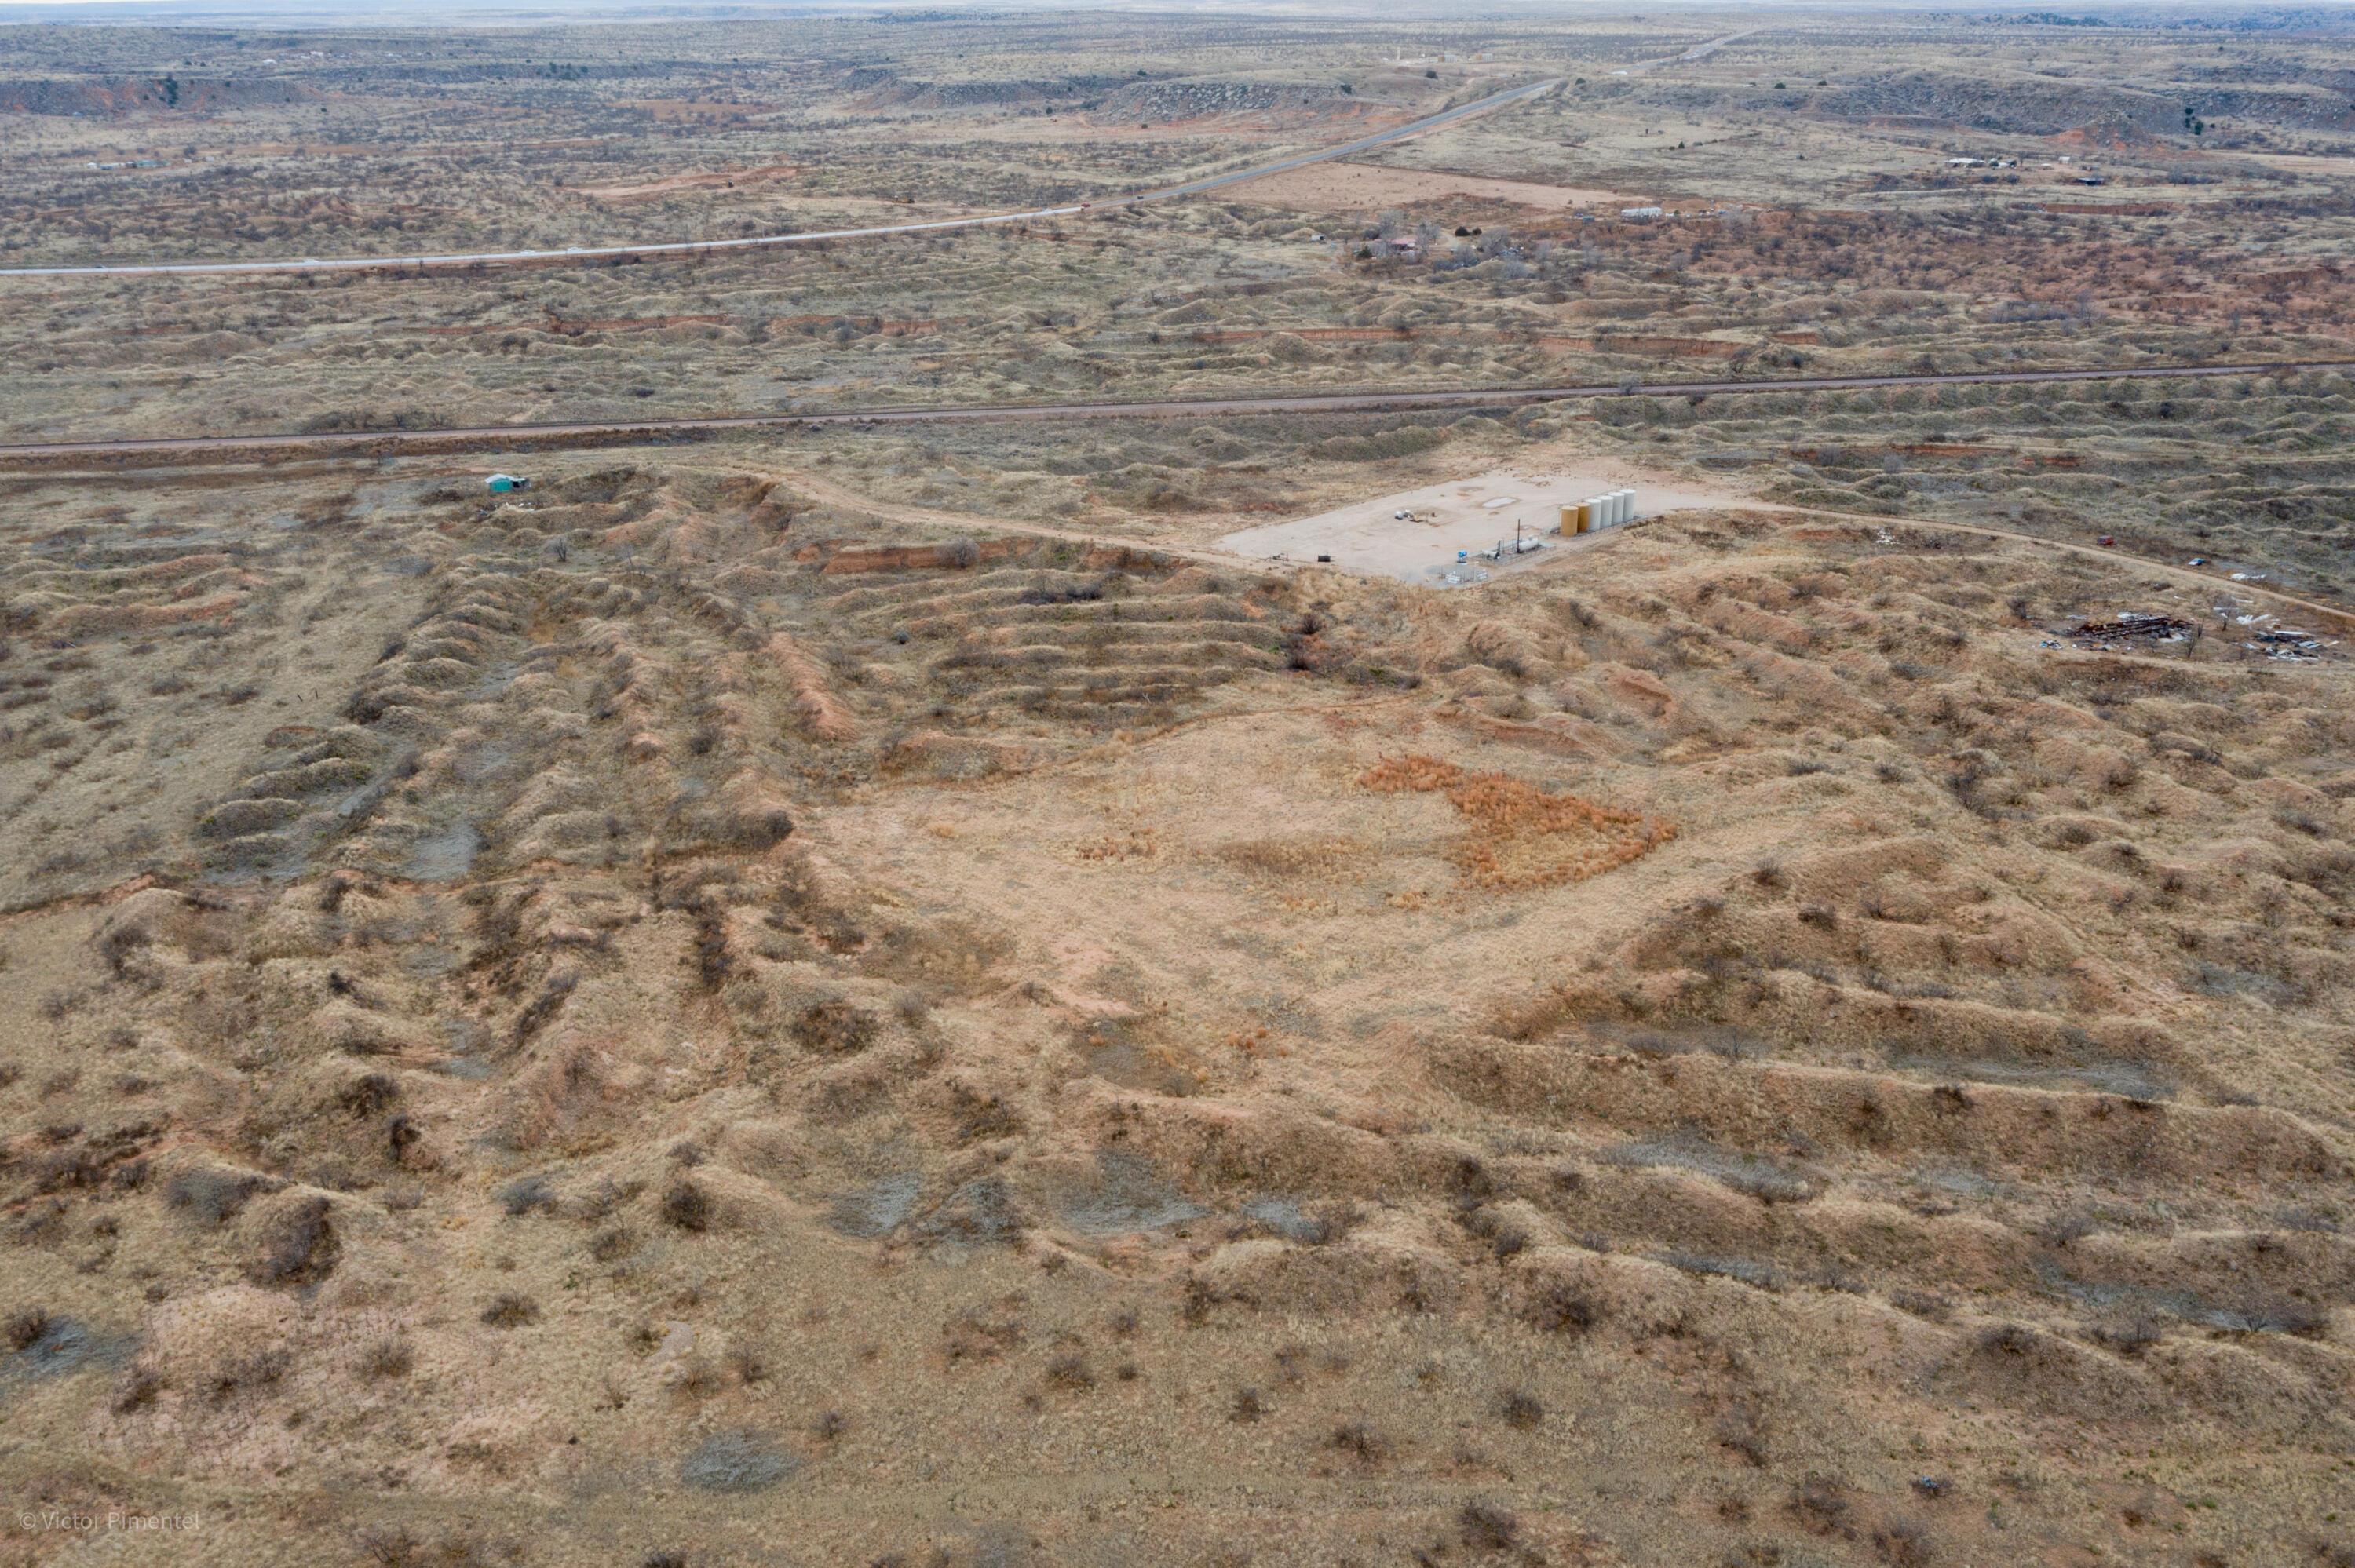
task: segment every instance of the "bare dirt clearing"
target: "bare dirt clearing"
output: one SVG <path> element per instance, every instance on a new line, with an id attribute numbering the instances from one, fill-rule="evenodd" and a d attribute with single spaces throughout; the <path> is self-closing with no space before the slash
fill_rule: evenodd
<path id="1" fill-rule="evenodd" d="M 1311 516 L 1232 533 L 1217 541 L 1220 547 L 1243 556 L 1313 563 L 1328 556 L 1335 567 L 1375 573 L 1410 582 L 1444 584 L 1448 573 L 1462 573 L 1468 583 L 1472 567 L 1458 566 L 1458 553 L 1476 554 L 1521 536 L 1544 539 L 1545 548 L 1481 566 L 1495 571 L 1532 565 L 1554 551 L 1582 548 L 1608 535 L 1608 530 L 1585 542 L 1559 535 L 1560 508 L 1625 485 L 1635 489 L 1637 519 L 1681 511 L 1740 505 L 1746 498 L 1734 491 L 1691 485 L 1648 474 L 1644 481 L 1611 477 L 1609 466 L 1581 463 L 1561 470 L 1533 464 L 1461 478 L 1352 503 Z"/>

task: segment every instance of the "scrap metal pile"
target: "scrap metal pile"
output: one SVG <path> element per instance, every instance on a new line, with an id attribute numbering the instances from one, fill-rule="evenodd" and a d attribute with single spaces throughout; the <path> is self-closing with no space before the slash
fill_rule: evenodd
<path id="1" fill-rule="evenodd" d="M 2190 641 L 2197 635 L 2191 622 L 2179 617 L 2137 611 L 2121 611 L 2115 620 L 2105 622 L 2085 621 L 2065 634 L 2070 644 L 2083 651 L 2120 652 L 2158 644 Z"/>
<path id="2" fill-rule="evenodd" d="M 2275 661 L 2295 662 L 2320 660 L 2328 649 L 2338 646 L 2337 640 L 2323 640 L 2305 631 L 2287 628 L 2253 630 L 2243 647 Z"/>

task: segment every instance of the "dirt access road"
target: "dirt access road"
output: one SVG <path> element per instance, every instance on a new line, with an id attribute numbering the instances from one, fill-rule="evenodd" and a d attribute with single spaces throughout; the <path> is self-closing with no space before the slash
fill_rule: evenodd
<path id="1" fill-rule="evenodd" d="M 2310 370 L 2355 371 L 2355 362 L 2331 361 L 1978 373 L 1974 375 L 1861 376 L 1532 389 L 1440 390 L 1416 394 L 1304 395 L 1136 403 L 979 406 L 598 424 L 491 427 L 316 435 L 236 436 L 0 445 L 0 471 L 67 471 L 208 462 L 229 464 L 295 456 L 378 458 L 441 452 L 616 446 L 688 439 L 728 430 L 974 419 L 1029 419 L 1193 417 L 1205 413 L 1330 412 L 1536 402 L 1578 397 L 1710 396 L 1752 391 L 1803 391 L 1995 382 L 2044 382 L 2267 375 Z M 1743 507 L 1890 527 L 1910 526 L 2025 542 L 2088 558 L 2211 583 L 2307 612 L 2355 630 L 2355 613 L 2252 583 L 2224 583 L 2221 577 L 2124 551 L 1978 525 L 1743 501 Z M 1103 540 L 1101 533 L 878 503 L 810 473 L 794 472 L 819 497 L 904 522 L 933 526 L 978 528 L 1092 543 Z M 1244 557 L 1186 546 L 1135 541 L 1139 546 L 1189 559 L 1232 564 Z"/>
<path id="2" fill-rule="evenodd" d="M 0 277 L 64 278 L 292 273 L 385 270 L 403 271 L 517 265 L 540 265 L 709 253 L 1027 223 L 1197 196 L 1244 182 L 1365 152 L 1540 95 L 1561 85 L 1558 78 L 1506 90 L 1391 129 L 1279 160 L 1155 189 L 1092 201 L 1019 211 L 890 225 L 709 240 L 491 252 L 334 259 L 292 258 L 217 262 L 186 262 L 11 269 L 0 270 Z"/>
<path id="3" fill-rule="evenodd" d="M 1703 501 L 1697 495 L 1689 502 L 1728 511 L 1761 512 L 1788 517 L 1812 517 L 1884 529 L 1925 530 L 2019 543 L 2115 567 L 2129 567 L 2143 574 L 2160 573 L 2176 582 L 2222 588 L 2311 615 L 2343 631 L 2355 631 L 2355 611 L 2296 597 L 2263 584 L 2229 582 L 2217 574 L 2105 547 L 1979 524 L 1848 512 L 1730 496 Z M 1247 564 L 1269 570 L 1306 570 L 1310 563 L 1295 559 L 1269 559 L 1217 546 L 1208 548 L 1155 540 L 1131 540 L 1094 531 L 883 502 L 807 469 L 791 469 L 783 474 L 797 490 L 815 500 L 878 517 L 924 527 L 984 535 L 1011 534 L 1093 546 L 1119 544 L 1173 558 L 1221 567 Z M 1628 529 L 1611 529 L 1584 535 L 1548 556 L 1508 564 L 1507 577 L 1571 568 L 1582 550 L 1636 535 Z M 1321 563 L 1313 569 L 1373 577 L 1397 575 Z"/>
<path id="4" fill-rule="evenodd" d="M 2263 376 L 2307 371 L 2355 372 L 2355 361 L 2294 361 L 1734 380 L 1310 393 L 1050 404 L 942 405 L 813 412 L 697 416 L 630 421 L 521 424 L 421 429 L 123 439 L 0 444 L 0 469 L 57 469 L 84 459 L 112 467 L 136 462 L 245 461 L 282 453 L 379 456 L 407 452 L 467 450 L 508 451 L 683 440 L 737 430 L 931 423 L 1080 420 L 1408 411 L 1426 408 L 1515 407 L 1579 398 L 1717 396 L 1763 392 L 1810 392 L 1947 386 Z"/>
<path id="5" fill-rule="evenodd" d="M 1979 524 L 1848 512 L 1730 496 L 1708 500 L 1694 495 L 1672 511 L 1704 506 L 1731 511 L 1760 512 L 1788 517 L 1813 517 L 1883 529 L 1928 530 L 2018 543 L 2148 574 L 2157 572 L 2179 582 L 2222 588 L 2310 614 L 2343 631 L 2355 631 L 2355 611 L 2299 598 L 2262 584 L 2229 582 L 2217 574 L 2105 547 Z M 1217 546 L 1207 548 L 1156 540 L 1131 540 L 1094 531 L 895 503 L 874 498 L 806 469 L 791 469 L 782 474 L 798 491 L 815 500 L 878 517 L 924 527 L 985 535 L 1012 534 L 1092 546 L 1117 544 L 1173 558 L 1224 567 L 1245 564 L 1273 571 L 1306 570 L 1310 564 L 1299 559 L 1267 558 Z M 1507 577 L 1571 568 L 1582 550 L 1633 536 L 1642 521 L 1626 529 L 1611 529 L 1584 535 L 1546 557 L 1529 557 L 1505 567 Z M 1313 569 L 1378 577 L 1398 574 L 1321 563 Z"/>

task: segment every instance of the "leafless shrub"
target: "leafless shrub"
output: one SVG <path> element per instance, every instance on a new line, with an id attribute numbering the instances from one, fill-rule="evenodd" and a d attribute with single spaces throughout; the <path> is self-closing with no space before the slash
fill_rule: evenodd
<path id="1" fill-rule="evenodd" d="M 1926 1528 L 1913 1520 L 1896 1520 L 1875 1530 L 1870 1539 L 1881 1560 L 1892 1568 L 1929 1568 L 1936 1557 Z"/>
<path id="2" fill-rule="evenodd" d="M 1720 1446 L 1754 1467 L 1764 1468 L 1767 1465 L 1766 1424 L 1763 1413 L 1753 1401 L 1745 1398 L 1737 1400 L 1721 1414 L 1716 1425 L 1716 1439 Z"/>
<path id="3" fill-rule="evenodd" d="M 645 1182 L 637 1181 L 618 1181 L 609 1178 L 601 1181 L 577 1201 L 577 1215 L 585 1224 L 597 1224 L 608 1218 L 644 1191 Z"/>
<path id="4" fill-rule="evenodd" d="M 691 1234 L 701 1234 L 709 1230 L 713 1220 L 714 1205 L 707 1192 L 693 1181 L 682 1177 L 666 1190 L 659 1211 L 665 1223 L 676 1229 Z"/>
<path id="5" fill-rule="evenodd" d="M 282 1347 L 268 1346 L 228 1357 L 213 1368 L 204 1380 L 204 1390 L 212 1403 L 221 1404 L 240 1393 L 272 1387 L 281 1382 L 292 1364 L 292 1356 Z"/>
<path id="6" fill-rule="evenodd" d="M 529 1175 L 508 1182 L 498 1189 L 496 1195 L 504 1212 L 510 1217 L 520 1217 L 538 1210 L 554 1211 L 558 1205 L 558 1194 L 543 1175 Z"/>
<path id="7" fill-rule="evenodd" d="M 401 1527 L 382 1526 L 362 1530 L 355 1539 L 363 1561 L 376 1568 L 487 1568 L 517 1561 L 521 1553 L 512 1543 L 485 1543 L 466 1535 L 450 1535 L 430 1542 Z"/>
<path id="8" fill-rule="evenodd" d="M 1545 1417 L 1544 1406 L 1535 1394 L 1525 1389 L 1508 1390 L 1499 1397 L 1498 1414 L 1507 1425 L 1520 1431 L 1535 1430 L 1543 1425 Z"/>
<path id="9" fill-rule="evenodd" d="M 806 1049 L 821 1054 L 842 1055 L 863 1051 L 872 1043 L 877 1028 L 875 1018 L 840 999 L 830 999 L 806 1007 L 791 1027 L 794 1038 Z"/>
<path id="10" fill-rule="evenodd" d="M 432 1559 L 430 1548 L 410 1531 L 396 1527 L 369 1527 L 358 1532 L 356 1542 L 363 1560 L 378 1568 L 425 1568 Z"/>
<path id="11" fill-rule="evenodd" d="M 1373 1466 L 1381 1463 L 1390 1454 L 1390 1444 L 1380 1434 L 1363 1422 L 1348 1422 L 1336 1428 L 1327 1440 L 1327 1446 L 1346 1454 L 1361 1465 Z"/>
<path id="12" fill-rule="evenodd" d="M 164 1387 L 163 1378 L 150 1368 L 133 1367 L 124 1374 L 111 1398 L 110 1408 L 118 1415 L 128 1414 L 151 1407 L 158 1398 Z"/>
<path id="13" fill-rule="evenodd" d="M 708 1399 L 719 1393 L 724 1385 L 720 1372 L 706 1357 L 696 1354 L 687 1356 L 674 1363 L 675 1380 L 673 1386 L 677 1392 L 695 1400 Z"/>
<path id="14" fill-rule="evenodd" d="M 1020 1344 L 1026 1335 L 1023 1322 L 1007 1311 L 991 1312 L 974 1307 L 957 1314 L 943 1327 L 943 1352 L 950 1365 L 992 1361 Z"/>
<path id="15" fill-rule="evenodd" d="M 1087 1392 L 1095 1386 L 1095 1377 L 1086 1360 L 1077 1353 L 1064 1353 L 1052 1359 L 1046 1368 L 1045 1378 L 1050 1386 L 1070 1392 Z"/>
<path id="16" fill-rule="evenodd" d="M 2164 1324 L 2156 1316 L 2141 1313 L 2130 1313 L 2106 1319 L 2093 1325 L 2086 1330 L 2088 1338 L 2095 1343 L 2124 1356 L 2131 1357 L 2139 1355 L 2164 1338 Z"/>
<path id="17" fill-rule="evenodd" d="M 2085 1213 L 2072 1212 L 2050 1216 L 2036 1228 L 2037 1238 L 2047 1245 L 2058 1249 L 2065 1249 L 2075 1242 L 2096 1233 L 2100 1227 L 2098 1222 Z"/>
<path id="18" fill-rule="evenodd" d="M 2279 1333 L 2302 1338 L 2318 1338 L 2328 1330 L 2329 1320 L 2328 1314 L 2298 1301 L 2273 1300 L 2240 1307 L 2219 1314 L 2221 1330 L 2232 1334 Z"/>
<path id="19" fill-rule="evenodd" d="M 22 1352 L 38 1341 L 49 1330 L 53 1319 L 46 1309 L 37 1306 L 20 1309 L 11 1314 L 1 1330 L 11 1351 Z"/>
<path id="20" fill-rule="evenodd" d="M 578 984 L 578 976 L 568 971 L 549 977 L 538 994 L 518 1014 L 512 1030 L 512 1043 L 518 1047 L 528 1044 L 560 1012 Z"/>
<path id="21" fill-rule="evenodd" d="M 363 1355 L 359 1369 L 362 1376 L 371 1381 L 406 1377 L 414 1366 L 414 1351 L 407 1340 L 389 1337 L 373 1343 Z"/>
<path id="22" fill-rule="evenodd" d="M 2035 1330 L 2026 1325 L 2014 1322 L 1991 1326 L 1980 1332 L 1974 1342 L 1980 1353 L 2015 1357 L 2028 1356 L 2040 1348 L 2041 1338 Z"/>
<path id="23" fill-rule="evenodd" d="M 1509 1549 L 1518 1537 L 1520 1527 L 1517 1517 L 1502 1505 L 1485 1499 L 1473 1499 L 1464 1504 L 1457 1516 L 1464 1543 L 1474 1552 L 1499 1552 Z"/>
<path id="24" fill-rule="evenodd" d="M 401 1091 L 396 1080 L 384 1073 L 368 1073 L 348 1082 L 337 1093 L 337 1105 L 349 1116 L 364 1119 L 381 1114 L 399 1099 Z"/>
<path id="25" fill-rule="evenodd" d="M 1556 1333 L 1584 1333 L 1600 1320 L 1600 1310 L 1590 1297 L 1570 1286 L 1557 1283 L 1547 1287 L 1531 1305 L 1528 1313 L 1529 1321 L 1542 1331 Z"/>
<path id="26" fill-rule="evenodd" d="M 733 972 L 735 967 L 724 910 L 707 902 L 696 911 L 696 952 L 698 980 L 706 991 L 718 991 Z M 707 743 L 698 748 L 698 755 L 710 748 Z"/>
<path id="27" fill-rule="evenodd" d="M 480 1315 L 480 1320 L 488 1327 L 510 1329 L 538 1321 L 540 1310 L 533 1300 L 519 1294 L 509 1292 L 500 1294 L 485 1306 Z"/>
<path id="28" fill-rule="evenodd" d="M 325 1198 L 313 1193 L 298 1200 L 276 1215 L 262 1237 L 261 1252 L 248 1272 L 258 1283 L 279 1286 L 300 1286 L 316 1283 L 334 1271 L 340 1255 L 340 1245 L 331 1216 L 331 1205 Z"/>
<path id="29" fill-rule="evenodd" d="M 1952 1305 L 1946 1298 L 1934 1293 L 1908 1287 L 1898 1287 L 1891 1292 L 1890 1298 L 1891 1305 L 1907 1313 L 1931 1321 L 1945 1322 L 1951 1317 Z"/>
<path id="30" fill-rule="evenodd" d="M 1843 1485 L 1836 1480 L 1811 1474 L 1793 1491 L 1785 1505 L 1788 1511 L 1803 1527 L 1818 1535 L 1831 1535 L 1844 1527 L 1850 1510 Z"/>

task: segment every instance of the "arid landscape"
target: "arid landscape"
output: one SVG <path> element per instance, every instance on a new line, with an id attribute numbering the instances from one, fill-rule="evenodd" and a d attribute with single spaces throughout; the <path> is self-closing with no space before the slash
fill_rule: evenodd
<path id="1" fill-rule="evenodd" d="M 1047 11 L 517 21 L 7 23 L 0 16 L 0 1565 L 1573 1565 L 1716 1568 L 2350 1568 L 2355 1543 L 2355 12 L 1783 12 L 1354 16 Z M 560 253 L 1053 212 L 987 225 L 687 254 Z M 1588 496 L 1625 490 L 1631 522 L 1480 557 Z M 194 262 L 294 264 L 278 272 L 57 272 Z"/>

